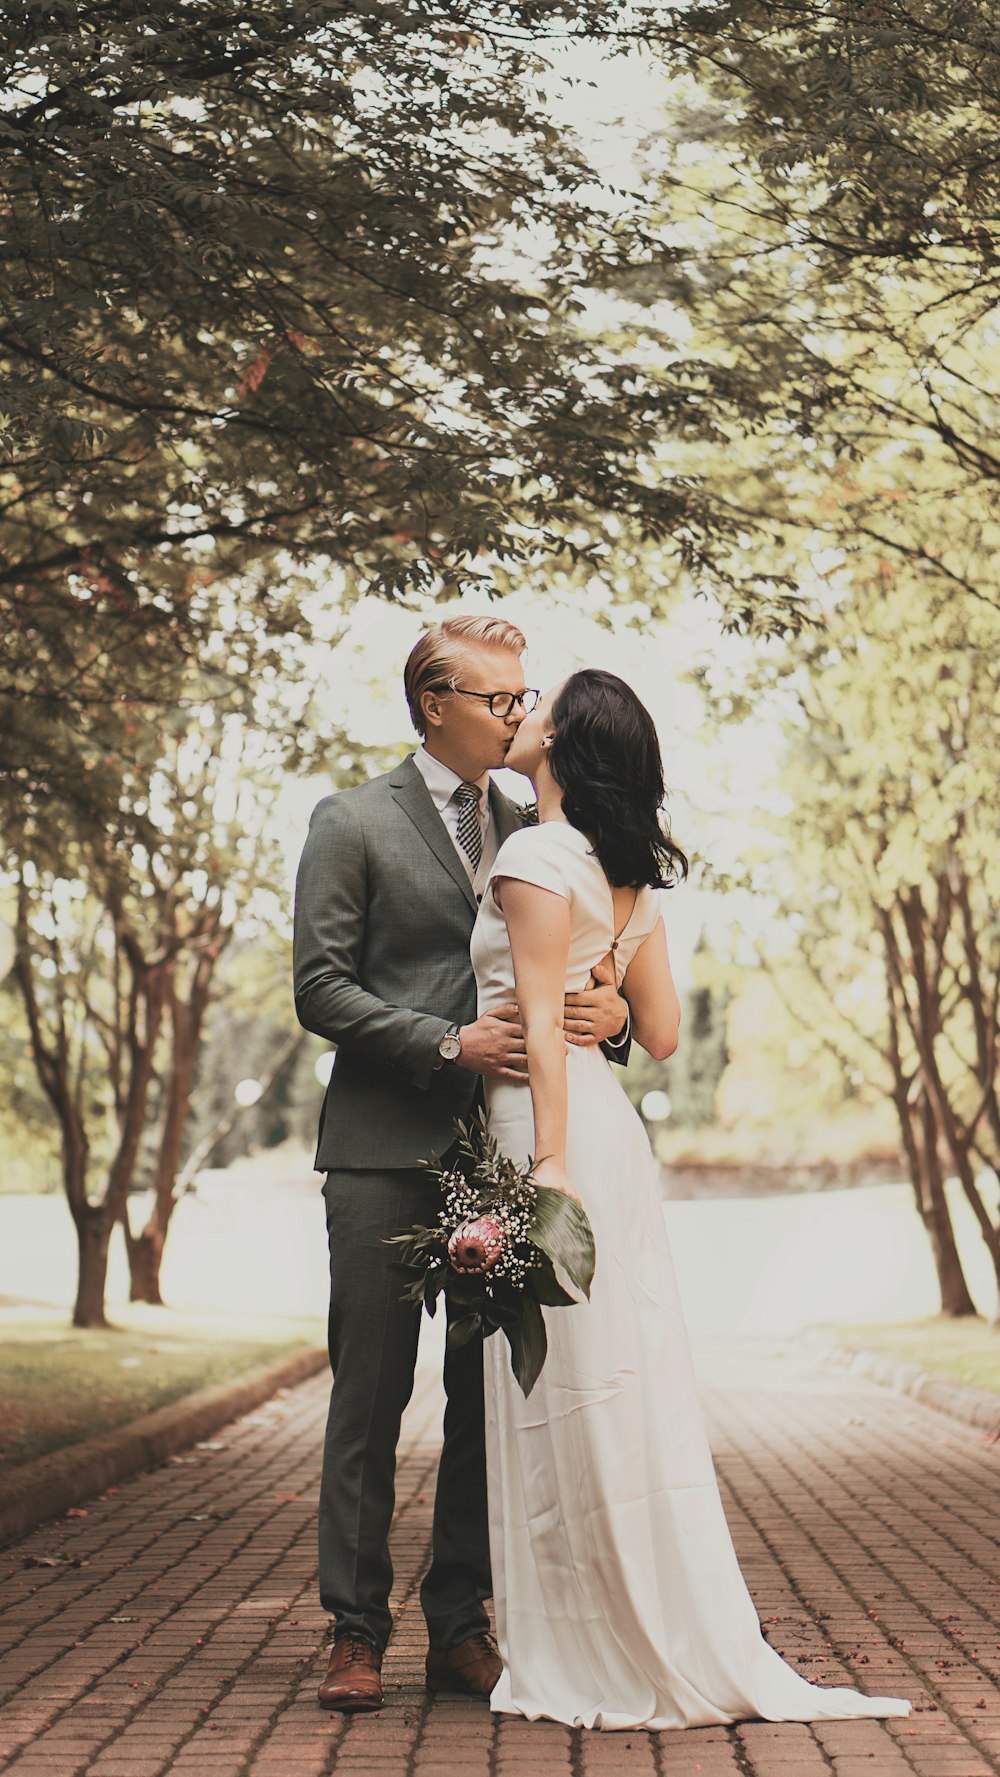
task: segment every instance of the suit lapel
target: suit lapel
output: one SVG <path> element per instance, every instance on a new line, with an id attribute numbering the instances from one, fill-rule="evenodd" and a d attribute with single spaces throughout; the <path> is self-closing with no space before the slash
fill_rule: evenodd
<path id="1" fill-rule="evenodd" d="M 498 849 L 511 834 L 519 830 L 523 823 L 517 808 L 491 781 L 489 790 L 491 817 L 496 826 Z"/>
<path id="2" fill-rule="evenodd" d="M 465 870 L 457 855 L 451 838 L 411 755 L 390 776 L 390 788 L 395 799 L 444 868 L 462 891 L 474 912 L 478 905 L 473 887 Z"/>

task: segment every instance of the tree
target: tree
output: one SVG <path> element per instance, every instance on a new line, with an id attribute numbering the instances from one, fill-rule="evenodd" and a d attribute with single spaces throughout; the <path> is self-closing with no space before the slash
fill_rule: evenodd
<path id="1" fill-rule="evenodd" d="M 33 1060 L 29 1028 L 15 977 L 10 974 L 0 986 L 0 1143 L 4 1156 L 3 1188 L 8 1191 L 45 1191 L 57 1188 L 60 1146 L 58 1129 L 53 1120 L 52 1107 L 41 1086 Z"/>
<path id="2" fill-rule="evenodd" d="M 667 1090 L 672 1102 L 671 1126 L 694 1129 L 709 1125 L 715 1117 L 717 1092 L 729 1058 L 727 1014 L 732 995 L 728 983 L 718 981 L 718 970 L 713 968 L 710 948 L 702 931 L 693 956 L 693 982 L 685 997 L 683 1020 L 684 1039 L 664 1069 Z"/>
<path id="3" fill-rule="evenodd" d="M 1000 194 L 1000 173 L 994 152 L 995 124 L 1000 105 L 1000 50 L 989 0 L 964 0 L 940 6 L 923 0 L 737 0 L 727 5 L 676 13 L 663 34 L 672 68 L 682 64 L 696 73 L 701 88 L 726 106 L 715 118 L 729 140 L 737 138 L 759 172 L 758 190 L 793 203 L 788 219 L 797 221 L 806 177 L 809 228 L 796 231 L 832 263 L 850 260 L 911 266 L 965 260 L 982 268 L 984 295 L 998 274 L 992 244 Z"/>
<path id="4" fill-rule="evenodd" d="M 216 710 L 210 701 L 201 704 L 197 726 L 179 718 L 164 734 L 156 759 L 138 758 L 120 791 L 148 803 L 154 840 L 114 846 L 100 830 L 74 838 L 52 832 L 29 810 L 6 860 L 19 906 L 17 973 L 30 1027 L 35 1067 L 61 1129 L 63 1182 L 79 1243 L 79 1276 L 74 1325 L 104 1325 L 104 1291 L 110 1237 L 119 1220 L 125 1224 L 135 1299 L 159 1301 L 159 1264 L 170 1220 L 199 1045 L 220 962 L 238 919 L 281 927 L 281 907 L 272 879 L 277 859 L 265 829 L 271 800 L 261 793 L 263 779 L 273 780 L 279 756 L 266 730 Z M 127 1199 L 147 1157 L 154 1201 L 144 1228 L 132 1230 Z"/>
<path id="5" fill-rule="evenodd" d="M 115 662 L 155 628 L 158 649 L 198 643 L 191 575 L 260 571 L 256 599 L 282 622 L 280 586 L 297 563 L 327 562 L 376 589 L 441 593 L 500 564 L 558 551 L 603 563 L 630 533 L 659 540 L 671 583 L 683 567 L 727 579 L 712 538 L 733 538 L 748 512 L 705 481 L 708 452 L 773 418 L 802 436 L 854 381 L 814 346 L 810 303 L 855 276 L 940 283 L 919 312 L 953 303 L 951 331 L 992 310 L 997 276 L 995 128 L 1000 69 L 988 0 L 936 9 L 923 0 L 766 0 L 687 8 L 568 0 L 557 8 L 447 0 L 417 13 L 397 0 L 359 6 L 268 0 L 250 16 L 232 0 L 205 11 L 88 9 L 68 34 L 58 7 L 21 0 L 1 27 L 10 83 L 0 143 L 6 162 L 3 312 L 7 469 L 2 502 L 10 551 L 0 582 L 16 594 L 5 626 L 7 739 L 61 708 L 122 691 Z M 575 37 L 614 52 L 646 45 L 675 80 L 676 105 L 649 161 L 667 189 L 660 218 L 635 195 L 606 202 L 581 147 L 552 123 L 553 50 Z M 581 297 L 600 285 L 675 304 L 718 327 L 685 351 L 672 329 L 665 354 L 579 325 Z M 939 362 L 934 388 L 914 386 L 910 418 L 933 427 L 971 471 L 995 477 L 995 455 L 968 426 L 959 366 Z M 734 622 L 789 618 L 788 584 L 743 562 L 726 605 Z M 688 226 L 705 198 L 729 205 L 723 239 Z M 707 195 L 689 154 L 693 145 L 727 182 Z M 862 332 L 880 312 L 871 301 L 852 306 Z M 78 683 L 85 623 L 88 684 Z"/>
<path id="6" fill-rule="evenodd" d="M 17 736 L 133 694 L 128 668 L 144 662 L 139 697 L 169 697 L 155 662 L 197 652 L 210 622 L 198 586 L 242 576 L 253 611 L 285 629 L 295 620 L 285 587 L 308 564 L 394 596 L 447 590 L 489 574 L 489 560 L 606 553 L 602 514 L 663 540 L 681 562 L 703 559 L 711 513 L 694 483 L 645 462 L 651 433 L 707 430 L 705 388 L 692 398 L 687 367 L 665 362 L 658 373 L 604 351 L 575 324 L 580 292 L 598 269 L 624 264 L 642 240 L 637 215 L 595 203 L 595 178 L 579 145 L 554 127 L 544 101 L 546 31 L 536 5 L 447 0 L 427 13 L 393 0 L 362 6 L 269 0 L 250 14 L 233 0 L 202 10 L 88 8 L 68 33 L 59 7 L 21 0 L 0 26 L 9 83 L 0 141 L 5 170 L 1 350 L 6 391 L 0 490 L 7 547 L 0 584 L 13 597 L 5 618 L 4 730 L 19 767 Z M 614 33 L 620 10 L 599 0 L 568 0 L 548 26 L 554 37 Z M 48 754 L 51 734 L 34 733 L 26 764 Z"/>
<path id="7" fill-rule="evenodd" d="M 704 934 L 700 935 L 694 958 L 694 982 L 682 997 L 682 1039 L 675 1054 L 666 1062 L 655 1062 L 637 1045 L 633 1047 L 623 1084 L 633 1104 L 640 1110 L 643 1098 L 651 1091 L 664 1091 L 670 1100 L 670 1128 L 700 1129 L 714 1119 L 716 1093 L 728 1061 L 726 1010 L 731 996 L 728 986 L 713 981 Z"/>
<path id="8" fill-rule="evenodd" d="M 799 590 L 816 633 L 724 687 L 737 720 L 777 688 L 797 705 L 786 785 L 791 813 L 781 827 L 789 863 L 750 866 L 751 877 L 769 886 L 797 936 L 799 1013 L 852 1073 L 863 1067 L 891 1098 L 949 1313 L 973 1311 L 949 1220 L 944 1173 L 954 1169 L 997 1267 L 993 1203 L 975 1167 L 995 1167 L 996 901 L 986 822 L 995 817 L 995 684 L 988 663 L 997 646 L 995 402 L 1000 365 L 993 322 L 998 271 L 996 130 L 1000 73 L 992 16 L 984 4 L 938 9 L 888 0 L 875 6 L 742 5 L 678 16 L 672 45 L 690 76 L 673 94 L 671 125 L 649 149 L 650 169 L 662 183 L 657 253 L 620 288 L 644 308 L 633 329 L 662 342 L 671 304 L 691 317 L 690 350 L 755 388 L 757 433 L 742 428 L 705 466 L 730 514 L 744 523 L 735 554 L 753 552 L 753 576 Z"/>
<path id="9" fill-rule="evenodd" d="M 704 478 L 729 526 L 721 528 L 714 566 L 729 573 L 729 614 L 758 629 L 775 599 L 801 598 L 800 615 L 812 614 L 825 569 L 813 564 L 817 466 L 843 468 L 836 499 L 824 512 L 828 540 L 864 559 L 873 551 L 912 562 L 933 596 L 959 588 L 996 601 L 995 576 L 969 577 L 965 553 L 966 529 L 996 523 L 998 458 L 993 439 L 1000 367 L 993 326 L 1000 264 L 997 230 L 1000 176 L 992 150 L 1000 109 L 1000 65 L 992 9 L 984 0 L 937 9 L 919 0 L 740 2 L 716 7 L 642 9 L 642 22 L 666 75 L 663 120 L 644 146 L 644 171 L 660 195 L 649 221 L 646 260 L 610 273 L 627 351 L 705 366 L 707 378 L 724 379 L 726 404 L 712 403 L 716 437 L 674 441 L 672 471 Z M 904 493 L 917 481 L 924 492 L 926 525 L 917 535 Z M 855 478 L 852 471 L 875 461 L 881 473 Z"/>
<path id="10" fill-rule="evenodd" d="M 838 1056 L 849 1077 L 863 1073 L 894 1105 L 916 1199 L 937 1266 L 944 1312 L 959 1315 L 976 1312 L 959 1261 L 945 1190 L 946 1173 L 953 1170 L 975 1216 L 1000 1284 L 1000 1232 L 989 1181 L 1000 1169 L 998 1010 L 1000 1006 L 1000 880 L 995 843 L 997 822 L 996 713 L 1000 699 L 1000 617 L 980 600 L 953 598 L 929 609 L 922 583 L 905 570 L 884 563 L 868 583 L 856 579 L 818 632 L 757 673 L 753 691 L 780 690 L 786 712 L 787 754 L 781 777 L 788 813 L 768 821 L 773 849 L 751 868 L 751 879 L 784 916 L 771 943 L 790 936 L 800 966 L 795 1011 L 820 1044 Z"/>
<path id="11" fill-rule="evenodd" d="M 63 847 L 57 859 L 26 860 L 11 871 L 17 892 L 17 975 L 28 1017 L 35 1066 L 62 1133 L 62 1181 L 77 1235 L 79 1267 L 73 1322 L 79 1326 L 105 1325 L 104 1291 L 110 1236 L 121 1215 L 139 1150 L 164 1007 L 163 951 L 144 951 L 134 927 L 125 919 L 117 871 L 106 873 L 102 898 L 90 894 L 76 867 L 77 847 Z M 114 956 L 110 982 L 106 980 L 102 952 Z M 105 1176 L 99 1194 L 91 1176 L 98 1167 Z"/>
<path id="12" fill-rule="evenodd" d="M 759 630 L 823 608 L 831 576 L 881 592 L 895 563 L 931 619 L 995 599 L 993 397 L 998 58 L 986 0 L 936 11 L 923 0 L 804 0 L 679 8 L 568 0 L 557 8 L 447 0 L 420 12 L 393 0 L 358 6 L 267 0 L 250 16 L 232 0 L 205 9 L 88 7 L 67 33 L 61 9 L 24 0 L 0 24 L 11 80 L 0 136 L 6 165 L 0 349 L 7 377 L 0 495 L 8 552 L 0 583 L 12 596 L 0 633 L 0 804 L 14 876 L 39 868 L 40 895 L 24 909 L 22 962 L 74 1177 L 79 1177 L 78 1079 L 101 1026 L 88 1012 L 62 1026 L 44 962 L 65 961 L 75 983 L 99 980 L 97 932 L 135 936 L 118 963 L 111 1050 L 131 1058 L 114 1087 L 117 1138 L 132 1128 L 132 1105 L 164 1103 L 145 1033 L 197 1019 L 197 967 L 161 974 L 156 933 L 132 924 L 135 858 L 157 854 L 160 837 L 134 767 L 159 758 L 158 725 L 194 720 L 185 688 L 207 666 L 216 714 L 243 718 L 264 647 L 293 652 L 306 590 L 326 586 L 334 603 L 363 585 L 391 596 L 436 596 L 477 578 L 602 567 L 621 596 L 635 596 L 629 565 L 643 561 L 651 608 L 687 574 L 722 591 L 728 622 Z M 649 150 L 660 197 L 605 203 L 581 146 L 553 125 L 546 103 L 553 40 L 651 45 L 675 80 L 671 126 Z M 595 288 L 620 298 L 610 327 L 585 305 Z M 912 1035 L 901 1003 L 904 1076 Z"/>
<path id="13" fill-rule="evenodd" d="M 290 1088 L 305 1056 L 310 1087 L 307 1113 L 296 1133 L 308 1144 L 315 1132 L 315 1048 L 310 1052 L 306 1033 L 265 1017 L 236 1015 L 223 990 L 216 1008 L 216 1033 L 210 1033 L 200 1056 L 199 1081 L 190 1105 L 190 1143 L 174 1184 L 174 1195 L 181 1195 L 210 1161 L 224 1167 L 259 1146 L 273 1147 L 292 1133 L 285 1120 L 290 1110 L 297 1125 L 301 1106 L 289 1104 Z M 256 1091 L 252 1099 L 237 1097 L 235 1090 L 241 1080 L 251 1080 Z M 238 1069 L 232 1066 L 232 1050 L 235 1043 L 244 1059 Z"/>

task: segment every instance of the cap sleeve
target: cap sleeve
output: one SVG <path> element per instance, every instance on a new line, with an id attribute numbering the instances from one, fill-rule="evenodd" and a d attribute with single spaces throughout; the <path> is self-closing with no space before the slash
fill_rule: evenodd
<path id="1" fill-rule="evenodd" d="M 549 842 L 543 827 L 527 827 L 511 835 L 500 848 L 490 874 L 491 887 L 504 878 L 512 878 L 528 882 L 558 894 L 568 900 L 570 895 L 561 856 Z"/>

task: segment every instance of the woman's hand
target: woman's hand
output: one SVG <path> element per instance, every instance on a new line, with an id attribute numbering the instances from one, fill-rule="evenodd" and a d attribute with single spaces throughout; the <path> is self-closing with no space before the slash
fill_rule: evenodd
<path id="1" fill-rule="evenodd" d="M 579 1201 L 578 1195 L 575 1191 L 564 1169 L 553 1158 L 547 1157 L 538 1162 L 534 1169 L 533 1180 L 535 1184 L 558 1190 L 572 1199 Z"/>

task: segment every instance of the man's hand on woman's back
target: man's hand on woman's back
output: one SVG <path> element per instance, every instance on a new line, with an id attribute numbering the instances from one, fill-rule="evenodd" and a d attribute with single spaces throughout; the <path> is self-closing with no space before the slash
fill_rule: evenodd
<path id="1" fill-rule="evenodd" d="M 457 1064 L 477 1074 L 524 1083 L 528 1073 L 526 1047 L 516 1002 L 509 1002 L 481 1015 L 475 1022 L 461 1028 L 459 1033 L 462 1046 Z M 628 1019 L 628 1005 L 617 992 L 613 967 L 610 962 L 601 962 L 592 972 L 592 986 L 565 996 L 564 1026 L 567 1044 L 585 1047 L 597 1046 L 617 1036 Z"/>
<path id="2" fill-rule="evenodd" d="M 567 1041 L 576 1046 L 596 1046 L 616 1038 L 626 1025 L 629 1014 L 628 1004 L 617 991 L 613 964 L 610 956 L 592 969 L 591 986 L 566 996 L 564 1025 Z"/>

